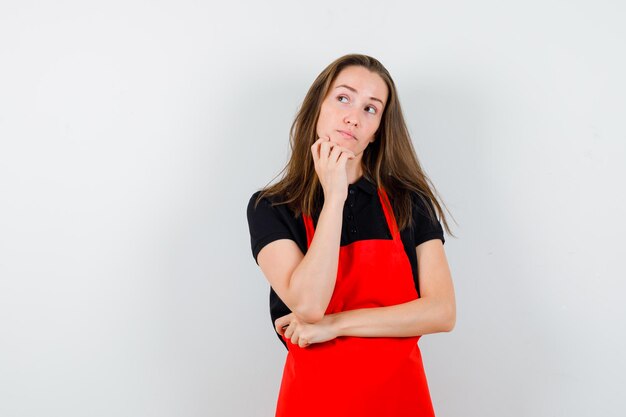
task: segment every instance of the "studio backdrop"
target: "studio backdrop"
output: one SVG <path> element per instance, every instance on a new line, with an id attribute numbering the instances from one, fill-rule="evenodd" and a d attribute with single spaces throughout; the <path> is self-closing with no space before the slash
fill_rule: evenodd
<path id="1" fill-rule="evenodd" d="M 623 319 L 626 315 L 625 243 L 626 98 L 626 5 L 618 1 L 434 2 L 319 1 L 315 2 L 81 1 L 42 2 L 3 0 L 0 4 L 0 415 L 4 417 L 264 417 L 273 416 L 286 352 L 273 330 L 269 312 L 269 284 L 252 258 L 246 215 L 248 198 L 278 174 L 288 159 L 289 127 L 310 84 L 327 64 L 346 53 L 363 53 L 381 60 L 394 78 L 417 155 L 456 221 L 445 245 L 458 300 L 455 330 L 421 337 L 420 343 L 435 411 L 440 417 L 550 417 L 623 416 L 626 409 Z"/>

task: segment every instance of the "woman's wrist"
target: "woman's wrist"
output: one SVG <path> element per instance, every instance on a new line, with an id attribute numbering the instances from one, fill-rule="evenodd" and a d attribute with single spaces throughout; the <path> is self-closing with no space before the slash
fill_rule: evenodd
<path id="1" fill-rule="evenodd" d="M 338 313 L 334 313 L 327 316 L 329 318 L 330 326 L 335 336 L 336 337 L 343 336 L 342 329 L 341 315 L 342 313 L 340 312 Z"/>
<path id="2" fill-rule="evenodd" d="M 345 200 L 341 200 L 340 198 L 328 198 L 330 199 L 325 199 L 323 205 L 322 210 L 333 211 L 339 211 L 343 212 L 343 208 L 345 203 Z"/>

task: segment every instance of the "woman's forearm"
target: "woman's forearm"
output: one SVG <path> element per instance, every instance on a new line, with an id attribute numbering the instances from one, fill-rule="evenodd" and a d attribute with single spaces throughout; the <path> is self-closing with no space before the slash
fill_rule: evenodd
<path id="1" fill-rule="evenodd" d="M 331 321 L 336 330 L 337 336 L 378 337 L 407 337 L 442 332 L 450 332 L 455 326 L 455 307 L 453 302 L 435 298 L 420 298 L 404 303 L 390 306 L 359 309 L 332 314 Z"/>
<path id="2" fill-rule="evenodd" d="M 329 199 L 325 201 L 318 220 L 313 240 L 304 257 L 293 273 L 289 285 L 289 290 L 299 302 L 295 311 L 303 320 L 313 323 L 322 319 L 334 290 L 337 275 L 339 251 L 341 235 L 343 208 L 343 201 Z"/>

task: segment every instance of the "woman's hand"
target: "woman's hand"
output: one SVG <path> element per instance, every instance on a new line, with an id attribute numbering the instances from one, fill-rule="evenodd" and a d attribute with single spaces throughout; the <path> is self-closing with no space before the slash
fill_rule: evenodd
<path id="1" fill-rule="evenodd" d="M 336 199 L 342 202 L 346 201 L 347 195 L 348 183 L 346 165 L 348 159 L 355 159 L 355 154 L 348 149 L 340 146 L 333 142 L 328 137 L 318 138 L 311 148 L 315 169 L 324 192 L 325 199 Z"/>
<path id="2" fill-rule="evenodd" d="M 287 315 L 279 318 L 275 321 L 276 331 L 291 341 L 291 343 L 299 345 L 301 347 L 306 347 L 312 344 L 325 342 L 333 339 L 337 337 L 338 333 L 334 325 L 334 314 L 326 315 L 321 321 L 314 323 L 307 323 L 299 319 L 293 312 Z"/>

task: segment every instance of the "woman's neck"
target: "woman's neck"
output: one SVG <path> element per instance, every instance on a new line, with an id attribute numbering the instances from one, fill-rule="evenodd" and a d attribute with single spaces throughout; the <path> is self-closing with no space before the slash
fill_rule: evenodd
<path id="1" fill-rule="evenodd" d="M 363 171 L 360 158 L 352 160 L 348 160 L 346 166 L 348 183 L 353 184 L 361 178 L 363 174 Z"/>

